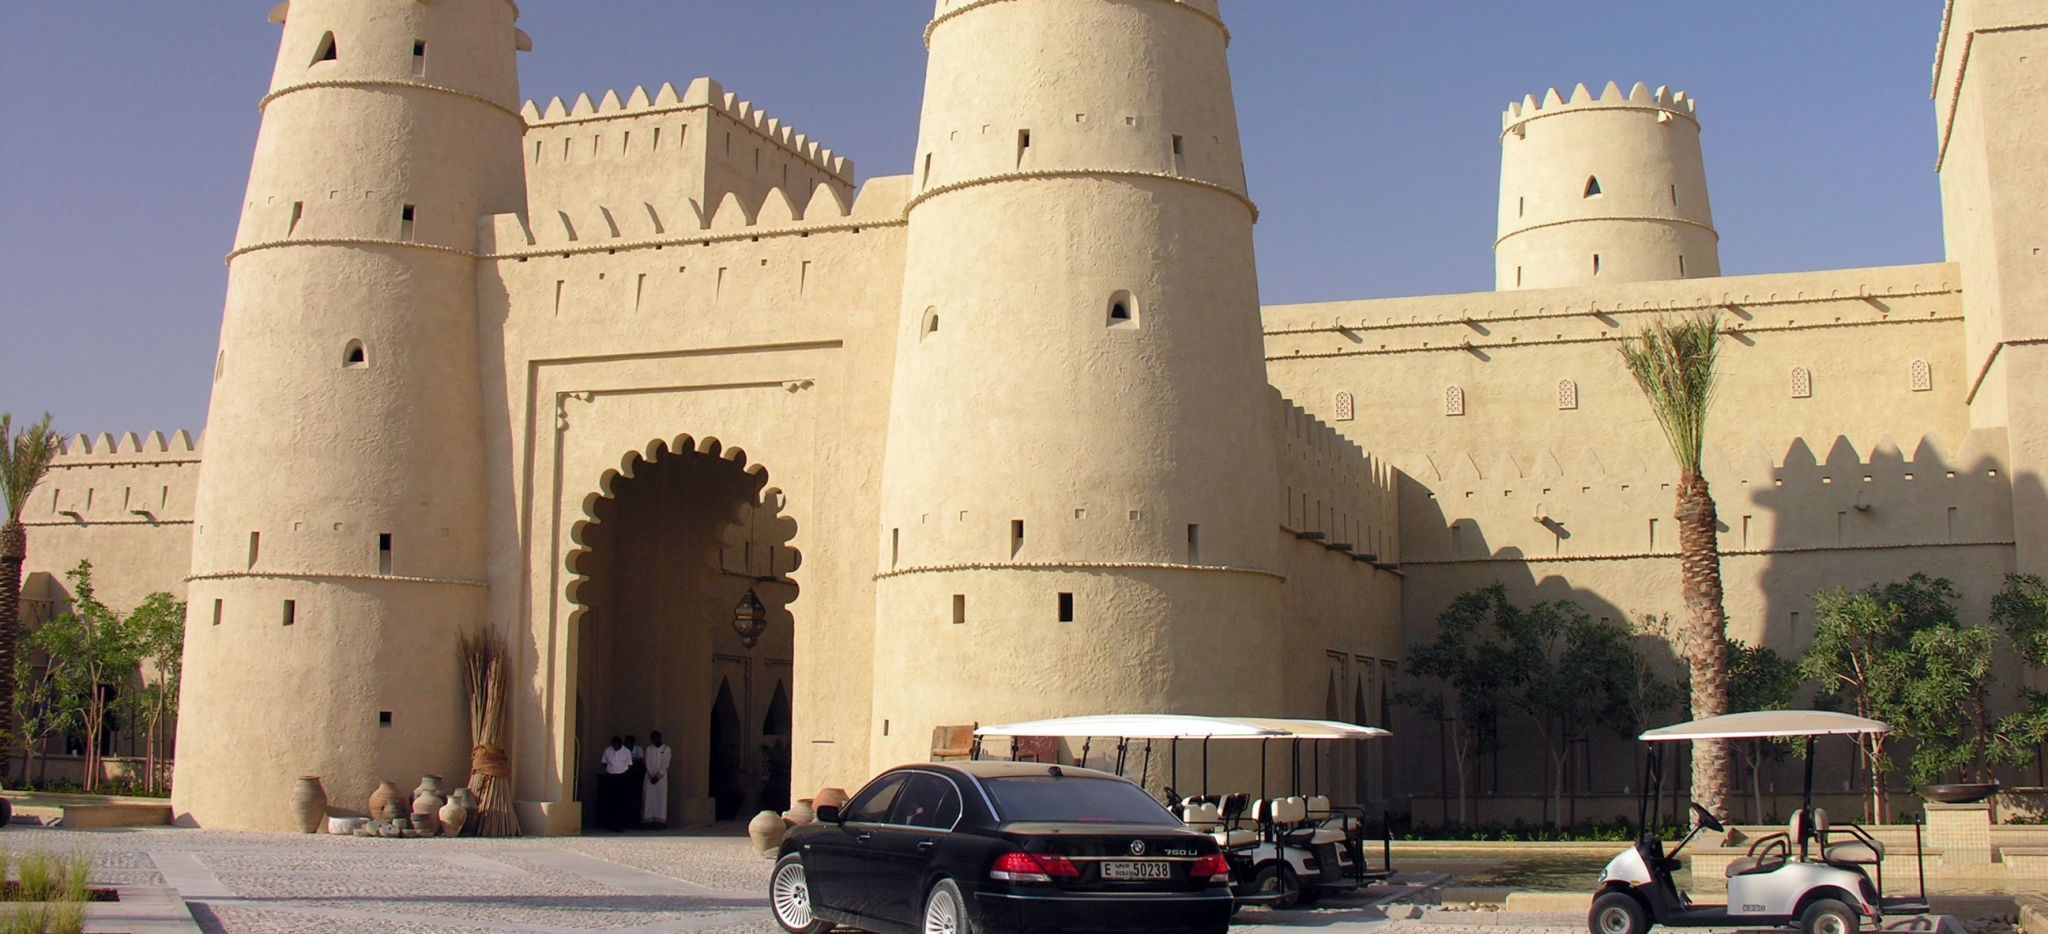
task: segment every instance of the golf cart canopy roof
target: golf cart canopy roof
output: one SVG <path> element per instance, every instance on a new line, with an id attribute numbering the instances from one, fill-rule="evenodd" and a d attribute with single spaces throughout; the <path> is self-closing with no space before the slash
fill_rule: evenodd
<path id="1" fill-rule="evenodd" d="M 976 728 L 976 737 L 1115 737 L 1131 739 L 1373 739 L 1392 735 L 1385 730 L 1335 721 L 1272 718 L 1232 718 L 1149 714 L 1145 715 L 1101 715 L 1051 719 Z"/>
<path id="2" fill-rule="evenodd" d="M 1891 729 L 1887 723 L 1838 712 L 1807 710 L 1774 710 L 1730 714 L 1682 723 L 1650 730 L 1641 734 L 1640 739 L 1647 741 L 1713 740 L 1887 733 Z"/>

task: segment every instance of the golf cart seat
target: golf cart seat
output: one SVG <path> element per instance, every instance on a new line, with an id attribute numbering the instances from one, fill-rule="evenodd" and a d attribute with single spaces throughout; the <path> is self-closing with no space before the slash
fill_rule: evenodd
<path id="1" fill-rule="evenodd" d="M 1249 796 L 1241 793 L 1225 795 L 1218 811 L 1218 824 L 1208 832 L 1221 848 L 1227 850 L 1240 849 L 1255 846 L 1259 841 L 1258 831 L 1242 826 L 1245 811 L 1249 805 Z"/>
<path id="2" fill-rule="evenodd" d="M 1350 838 L 1350 815 L 1333 810 L 1330 799 L 1322 795 L 1312 795 L 1306 798 L 1307 818 L 1317 824 L 1311 842 L 1316 845 L 1347 842 Z"/>
<path id="3" fill-rule="evenodd" d="M 1200 832 L 1212 832 L 1218 829 L 1222 822 L 1220 809 L 1217 805 L 1201 802 L 1191 798 L 1182 804 L 1183 821 L 1188 828 Z"/>
<path id="4" fill-rule="evenodd" d="M 1824 861 L 1832 863 L 1844 863 L 1862 865 L 1876 865 L 1882 862 L 1886 852 L 1882 842 L 1872 839 L 1850 839 L 1837 843 L 1829 843 L 1830 831 L 1829 820 L 1824 809 L 1814 808 L 1812 820 L 1814 833 L 1819 843 Z"/>
<path id="5" fill-rule="evenodd" d="M 1782 866 L 1792 857 L 1794 841 L 1802 838 L 1807 832 L 1807 810 L 1795 809 L 1784 832 L 1770 834 L 1759 838 L 1752 843 L 1748 855 L 1732 860 L 1725 871 L 1726 879 L 1743 875 L 1772 872 Z"/>

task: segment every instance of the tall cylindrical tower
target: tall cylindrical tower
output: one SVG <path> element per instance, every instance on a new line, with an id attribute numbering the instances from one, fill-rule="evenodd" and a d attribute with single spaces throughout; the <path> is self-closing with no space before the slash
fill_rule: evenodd
<path id="1" fill-rule="evenodd" d="M 174 799 L 180 819 L 215 828 L 281 829 L 291 824 L 288 802 L 297 775 L 319 775 L 334 805 L 360 809 L 379 780 L 415 781 L 424 772 L 466 779 L 470 747 L 455 641 L 484 614 L 482 422 L 474 258 L 476 219 L 524 204 L 512 0 L 295 0 L 277 7 L 285 25 L 230 271 L 197 506 Z"/>
<path id="2" fill-rule="evenodd" d="M 1719 276 L 1718 236 L 1712 222 L 1695 102 L 1684 94 L 1638 84 L 1626 95 L 1611 81 L 1597 99 L 1581 84 L 1567 102 L 1552 88 L 1540 103 L 1532 96 L 1510 105 L 1504 115 L 1499 234 L 1496 246 L 1498 290 L 1550 288 L 1613 282 L 1652 281 Z"/>
<path id="3" fill-rule="evenodd" d="M 1257 212 L 1247 195 L 1226 52 L 1228 34 L 1213 0 L 941 0 L 927 35 L 930 57 L 914 183 L 883 490 L 875 675 L 875 765 L 925 757 L 933 725 L 1112 711 L 1270 711 L 1279 700 L 1278 638 L 1276 403 L 1265 379 L 1252 234 Z"/>

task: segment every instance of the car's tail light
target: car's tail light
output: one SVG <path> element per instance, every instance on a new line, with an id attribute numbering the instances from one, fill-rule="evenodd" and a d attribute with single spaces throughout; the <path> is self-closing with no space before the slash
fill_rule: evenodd
<path id="1" fill-rule="evenodd" d="M 1231 880 L 1231 872 L 1227 859 L 1219 854 L 1210 854 L 1199 858 L 1190 869 L 1190 878 L 1198 880 L 1205 880 L 1211 885 L 1228 884 Z"/>
<path id="2" fill-rule="evenodd" d="M 1049 883 L 1057 879 L 1071 879 L 1080 877 L 1079 868 L 1068 857 L 1051 854 L 1035 854 L 1023 852 L 1012 852 L 998 858 L 989 873 L 991 878 L 1001 881 L 1017 883 Z"/>

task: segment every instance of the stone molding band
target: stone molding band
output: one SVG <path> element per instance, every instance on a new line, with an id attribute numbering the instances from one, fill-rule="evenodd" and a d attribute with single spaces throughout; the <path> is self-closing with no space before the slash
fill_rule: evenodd
<path id="1" fill-rule="evenodd" d="M 450 254 L 470 259 L 477 259 L 481 256 L 476 252 L 437 244 L 377 238 L 297 238 L 281 240 L 264 241 L 237 248 L 227 255 L 226 262 L 231 263 L 242 255 L 270 249 L 297 246 L 332 246 L 349 247 L 368 246 L 409 248 Z"/>
<path id="2" fill-rule="evenodd" d="M 1143 179 L 1175 182 L 1227 195 L 1247 208 L 1254 223 L 1259 220 L 1260 210 L 1253 200 L 1240 191 L 1211 181 L 1163 172 L 1096 168 L 1092 169 L 1060 169 L 1026 170 L 1002 173 L 938 185 L 927 189 L 912 197 L 906 204 L 904 210 L 906 216 L 920 204 L 934 197 L 970 188 L 1015 181 L 1058 179 Z M 1012 0 L 990 0 L 990 2 L 1012 2 Z"/>
<path id="3" fill-rule="evenodd" d="M 447 585 L 480 588 L 488 588 L 488 582 L 457 579 L 350 573 L 290 572 L 231 571 L 192 575 L 185 578 L 186 582 L 241 580 L 331 581 L 340 582 L 390 582 L 412 584 Z"/>
<path id="4" fill-rule="evenodd" d="M 2030 31 L 2048 29 L 2048 24 L 2023 24 L 1977 29 L 1965 35 L 1958 59 L 1957 75 L 1939 118 L 1941 132 L 1935 169 L 1938 173 L 1944 166 L 1951 139 L 1973 45 L 1978 37 L 1984 35 Z M 1945 7 L 1941 46 L 1945 51 L 1949 37 L 1950 19 L 1953 9 L 1952 4 Z M 1939 84 L 1929 96 L 1939 100 Z M 1939 81 L 1941 63 L 1937 62 L 1935 81 Z"/>
<path id="5" fill-rule="evenodd" d="M 1852 296 L 1830 295 L 1806 297 L 1756 299 L 1748 294 L 1740 301 L 1720 301 L 1637 308 L 1620 307 L 1630 303 L 1622 302 L 1616 307 L 1606 308 L 1590 305 L 1584 309 L 1509 315 L 1505 317 L 1481 317 L 1470 315 L 1461 318 L 1425 321 L 1388 321 L 1350 325 L 1320 325 L 1280 328 L 1262 331 L 1267 336 L 1374 331 L 1438 327 L 1471 323 L 1510 323 L 1558 319 L 1574 319 L 1592 315 L 1608 315 L 1708 310 L 1759 304 L 1776 305 L 1814 304 L 1852 299 L 1889 299 L 1918 298 L 1954 294 L 1954 288 L 1944 286 L 1936 289 L 1905 289 L 1877 292 L 1865 292 Z M 1943 321 L 1957 319 L 1951 318 L 1912 319 Z M 1874 323 L 1906 323 L 1900 321 Z"/>
<path id="6" fill-rule="evenodd" d="M 68 521 L 38 520 L 21 522 L 24 527 L 69 528 L 78 528 L 100 526 L 184 526 L 193 525 L 194 519 L 140 519 L 118 520 L 97 520 L 87 519 Z"/>
<path id="7" fill-rule="evenodd" d="M 960 6 L 937 15 L 927 26 L 923 35 L 925 48 L 930 49 L 933 32 L 942 24 L 967 13 L 1002 2 L 1016 2 L 1016 0 L 970 0 Z M 1221 32 L 1226 46 L 1232 42 L 1232 36 L 1228 27 L 1220 17 L 1178 0 L 1152 0 L 1152 2 L 1164 2 L 1185 10 L 1211 23 Z"/>
<path id="8" fill-rule="evenodd" d="M 1284 582 L 1287 576 L 1270 570 L 1226 565 L 1196 565 L 1160 562 L 968 562 L 937 565 L 917 566 L 877 573 L 871 578 L 877 581 L 906 576 L 942 573 L 996 570 L 1040 571 L 1156 570 L 1241 574 L 1261 576 Z"/>
<path id="9" fill-rule="evenodd" d="M 416 89 L 458 97 L 483 104 L 516 120 L 525 126 L 525 118 L 518 110 L 479 94 L 443 86 L 423 83 L 381 79 L 334 79 L 299 83 L 270 92 L 259 103 L 259 111 L 265 110 L 275 100 L 301 91 L 332 88 L 372 90 Z"/>
<path id="10" fill-rule="evenodd" d="M 1973 379 L 1965 400 L 1966 405 L 1972 404 L 1993 367 L 2005 348 L 2009 346 L 2035 346 L 2048 344 L 2048 338 L 2021 338 L 2000 341 L 1994 345 Z"/>
<path id="11" fill-rule="evenodd" d="M 486 260 L 502 260 L 629 250 L 758 239 L 866 229 L 883 229 L 903 226 L 908 222 L 902 217 L 868 220 L 842 220 L 831 223 L 805 224 L 766 228 L 752 227 L 720 231 L 703 230 L 652 238 L 590 242 L 558 247 L 523 246 L 513 249 L 473 255 Z"/>
<path id="12" fill-rule="evenodd" d="M 1410 560 L 1403 562 L 1408 566 L 1446 566 L 1468 564 L 1515 564 L 1576 563 L 1681 558 L 1679 551 L 1647 551 L 1643 552 L 1603 553 L 1576 555 L 1532 555 Z M 1745 549 L 1721 549 L 1720 554 L 1725 557 L 1765 557 L 1773 555 L 1871 551 L 1885 551 L 1940 548 L 2013 547 L 2014 539 L 1964 542 L 1895 543 L 1864 545 L 1803 546 Z"/>
<path id="13" fill-rule="evenodd" d="M 1411 346 L 1382 349 L 1361 349 L 1269 355 L 1265 358 L 1268 362 L 1358 356 L 1390 355 L 1412 353 L 1459 352 L 1599 343 L 1615 343 L 1624 339 L 1625 335 L 1597 337 L 1577 337 L 1523 342 L 1449 343 L 1432 346 Z M 1758 328 L 1722 328 L 1723 335 L 1765 334 L 1834 329 L 1918 324 L 1949 324 L 1963 321 L 1962 315 L 1944 317 L 1851 322 L 1829 322 Z M 2048 343 L 2048 341 L 2017 341 L 2009 343 Z M 1445 325 L 1459 322 L 1438 322 Z"/>
<path id="14" fill-rule="evenodd" d="M 1717 243 L 1720 238 L 1718 232 L 1712 227 L 1706 224 L 1683 218 L 1640 215 L 1573 218 L 1547 222 L 1517 229 L 1501 236 L 1494 243 L 1496 249 L 1507 240 L 1519 235 L 1542 229 L 1570 224 L 1605 221 L 1663 223 L 1675 223 L 1697 227 L 1707 231 L 1713 236 Z"/>
<path id="15" fill-rule="evenodd" d="M 1651 105 L 1629 104 L 1601 106 L 1598 100 L 1574 105 L 1568 102 L 1560 107 L 1538 110 L 1519 119 L 1505 127 L 1501 134 L 1502 138 L 1523 128 L 1532 122 L 1549 117 L 1573 113 L 1604 111 L 1627 111 L 1667 113 L 1693 123 L 1697 130 L 1700 126 L 1697 117 L 1684 111 Z"/>

